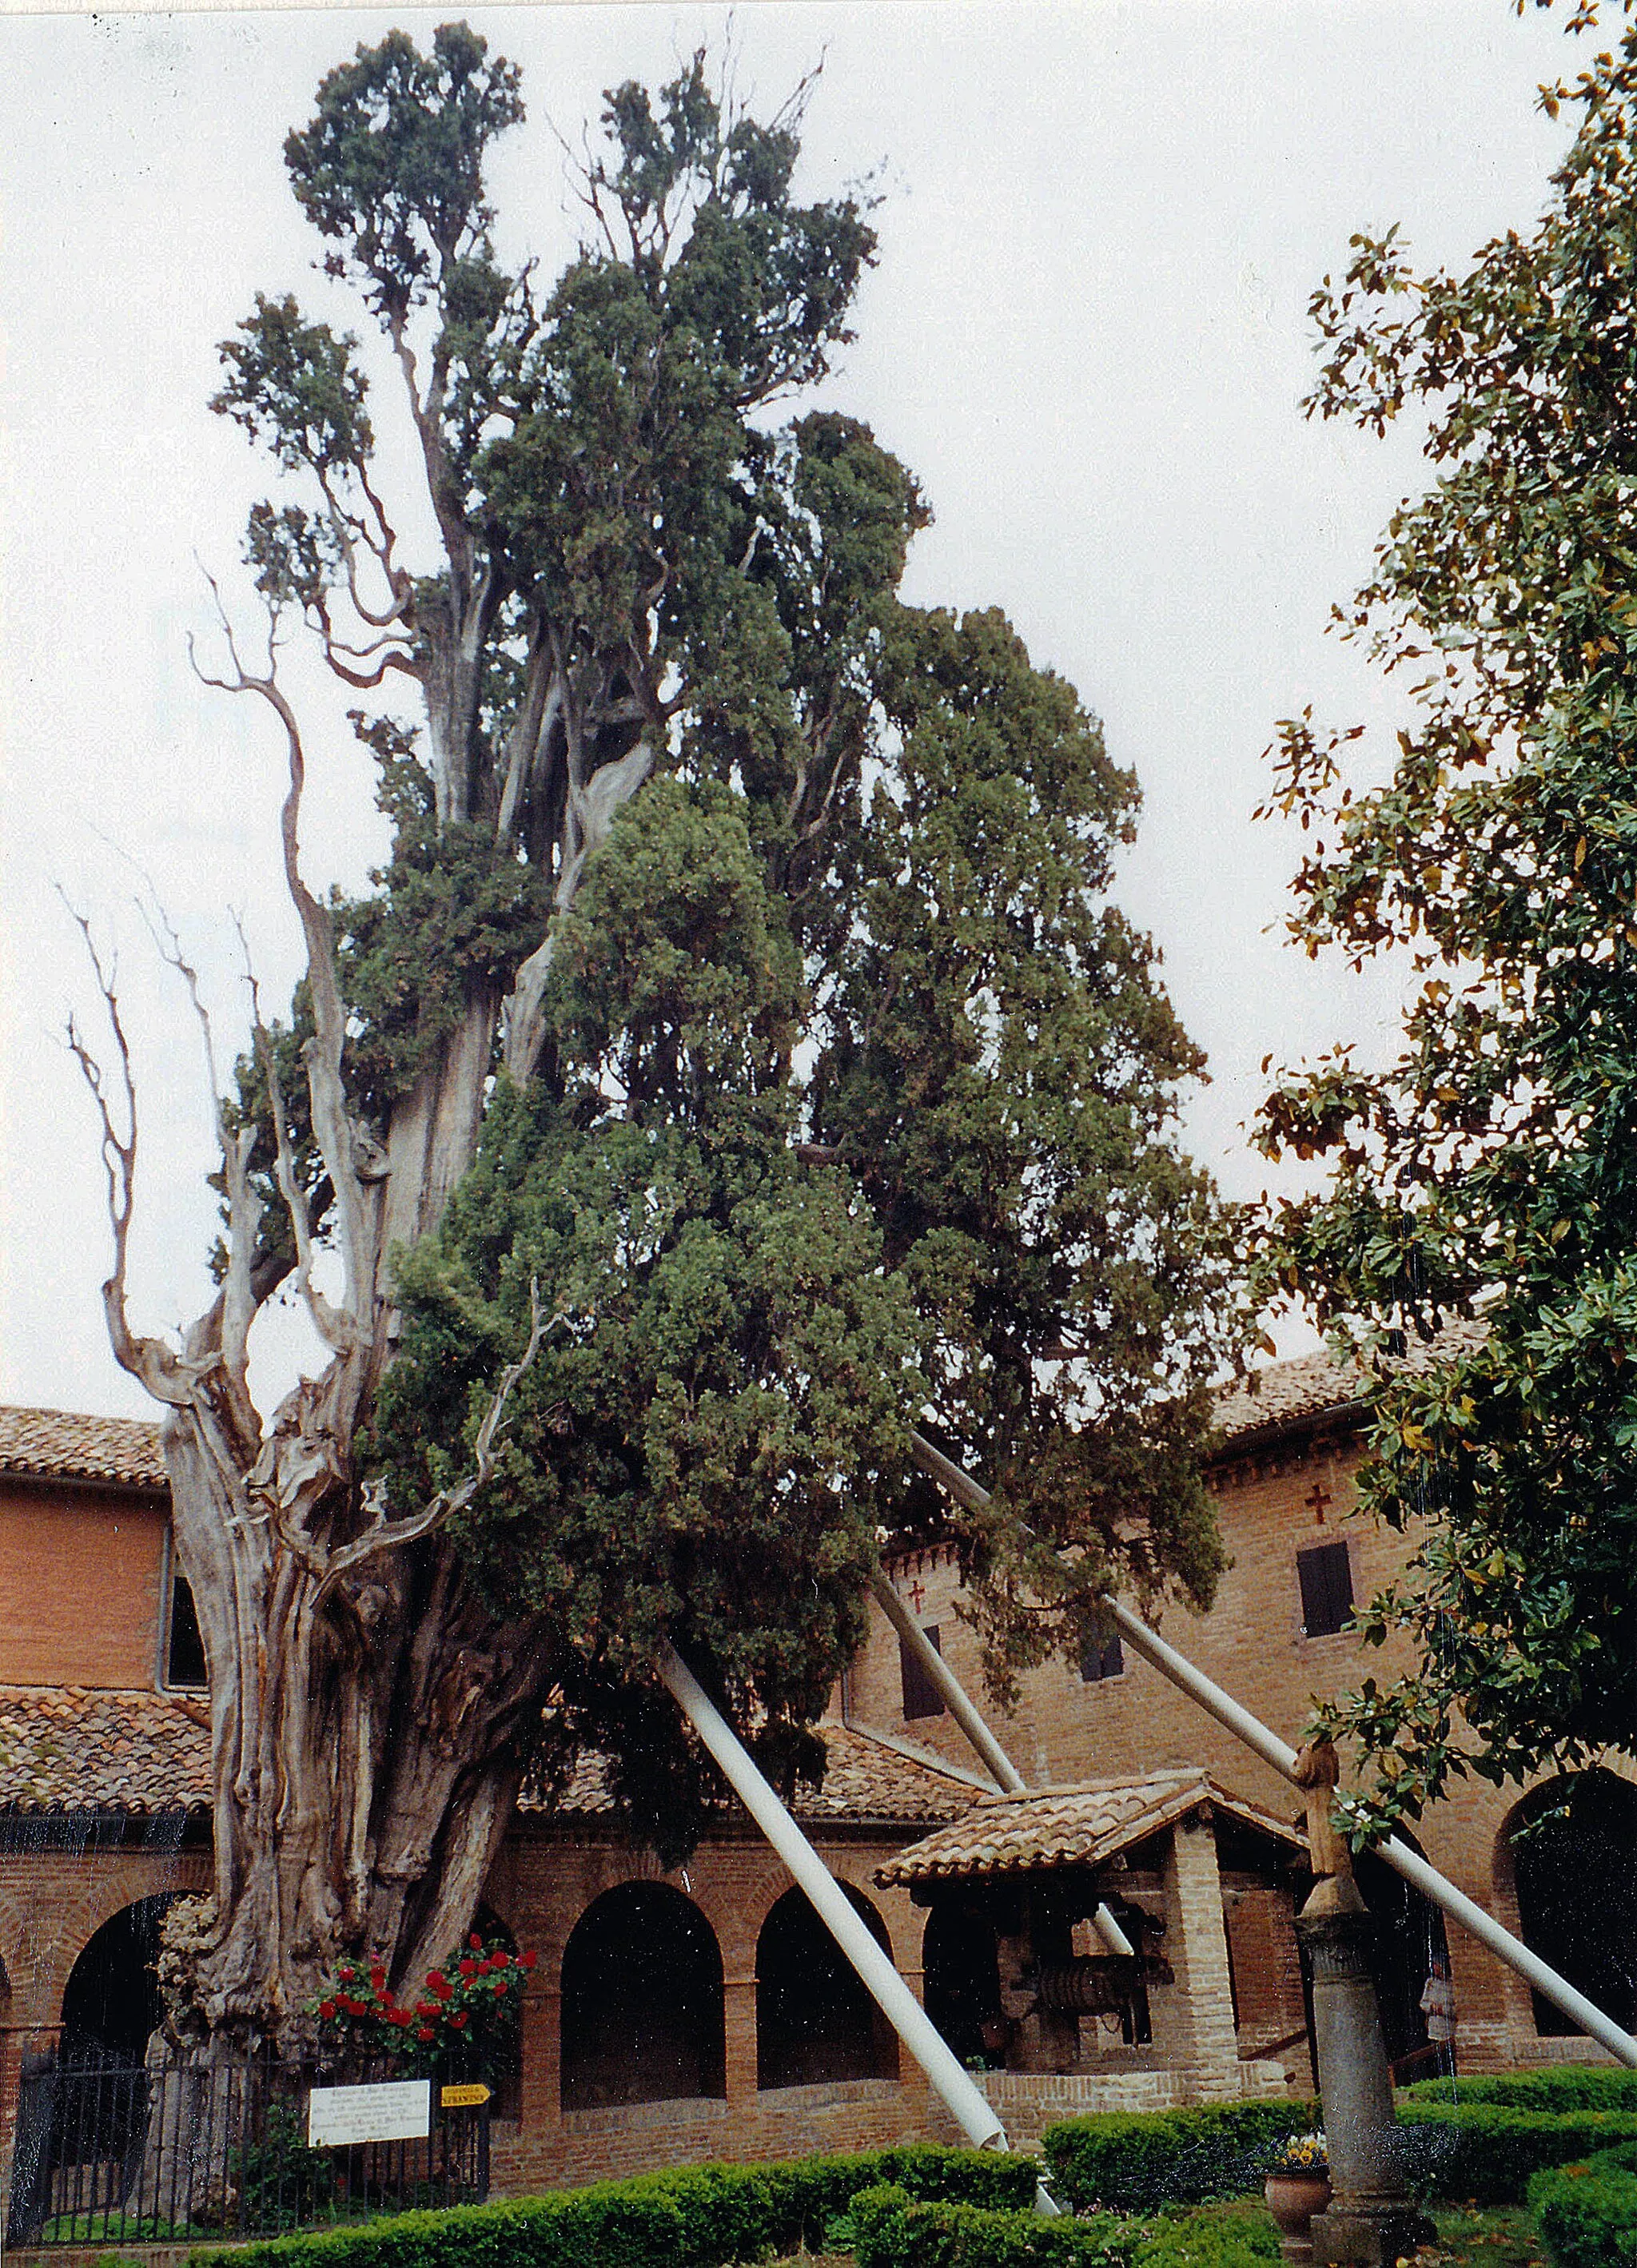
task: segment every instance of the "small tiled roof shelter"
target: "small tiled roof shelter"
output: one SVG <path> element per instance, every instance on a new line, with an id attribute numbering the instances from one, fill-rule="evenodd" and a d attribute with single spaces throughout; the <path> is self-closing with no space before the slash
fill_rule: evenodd
<path id="1" fill-rule="evenodd" d="M 989 1796 L 877 1868 L 878 1884 L 904 1889 L 932 1911 L 926 1960 L 928 2010 L 1005 2073 L 986 2084 L 1005 2093 L 1009 2130 L 1028 2131 L 1068 2107 L 1106 2108 L 1286 2089 L 1292 2064 L 1267 2051 L 1300 2046 L 1306 2033 L 1293 1911 L 1307 1865 L 1306 1840 L 1297 1827 L 1195 1767 L 1093 1780 L 1025 1794 Z M 1094 1917 L 1110 1913 L 1133 1956 L 1111 1955 Z M 1230 1960 L 1229 1926 L 1240 1940 L 1237 1962 Z"/>
<path id="2" fill-rule="evenodd" d="M 1307 1843 L 1300 1830 L 1247 1799 L 1234 1794 L 1202 1771 L 1174 1771 L 1122 1779 L 1098 1779 L 1021 1795 L 990 1795 L 975 1803 L 961 1819 L 914 1844 L 877 1870 L 876 1881 L 929 1894 L 933 1884 L 946 1881 L 987 1881 L 1077 1867 L 1094 1873 L 1111 1866 L 1163 1830 L 1196 1813 L 1235 1822 L 1301 1859 L 1306 1859 Z"/>

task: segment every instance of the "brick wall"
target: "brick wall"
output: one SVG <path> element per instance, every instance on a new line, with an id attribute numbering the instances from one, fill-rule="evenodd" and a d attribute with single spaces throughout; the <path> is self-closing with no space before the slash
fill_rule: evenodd
<path id="1" fill-rule="evenodd" d="M 1351 1633 L 1306 1637 L 1295 1555 L 1313 1543 L 1346 1543 L 1355 1602 L 1363 1602 L 1403 1566 L 1406 1539 L 1354 1510 L 1357 1447 L 1348 1433 L 1320 1431 L 1222 1467 L 1215 1484 L 1224 1540 L 1232 1560 L 1208 1615 L 1172 1606 L 1162 1621 L 1168 1637 L 1280 1737 L 1297 1742 L 1314 1701 L 1346 1690 L 1365 1675 L 1392 1675 L 1395 1649 L 1365 1649 Z M 1125 1776 L 1171 1766 L 1202 1766 L 1226 1786 L 1294 1820 L 1301 1808 L 1289 1785 L 1127 1648 L 1122 1675 L 1085 1683 L 1075 1666 L 1054 1660 L 1025 1679 L 1016 1710 L 1007 1715 L 984 1699 L 977 1639 L 958 1616 L 959 1576 L 948 1555 L 924 1552 L 896 1569 L 897 1586 L 925 1624 L 937 1624 L 944 1658 L 981 1705 L 1027 1781 L 1040 1786 Z M 1527 1987 L 1464 1930 L 1449 1926 L 1462 2068 L 1476 2070 L 1603 2053 L 1583 2038 L 1567 2043 L 1537 2035 Z M 1515 1933 L 1518 1915 L 1504 1834 L 1519 1793 L 1469 1780 L 1417 1827 L 1415 1837 L 1434 1866 Z M 903 1718 L 897 1638 L 879 1616 L 847 1686 L 854 1721 L 914 1740 L 965 1765 L 971 1753 L 949 1717 Z M 1255 1958 L 1250 1916 L 1238 1927 L 1248 1962 Z M 1279 2007 L 1294 2007 L 1288 1970 Z"/>
<path id="2" fill-rule="evenodd" d="M 27 1485 L 0 1479 L 0 1683 L 151 1689 L 157 1682 L 161 1625 L 160 1584 L 168 1511 L 159 1492 Z"/>
<path id="3" fill-rule="evenodd" d="M 726 1835 L 702 1847 L 687 1867 L 666 1872 L 649 1856 L 608 1836 L 588 1837 L 525 1822 L 509 1841 L 486 1892 L 487 1902 L 538 1960 L 526 2003 L 520 2118 L 493 2126 L 492 2160 L 496 2186 L 504 2193 L 725 2157 L 761 2160 L 826 2150 L 855 2150 L 926 2136 L 931 2127 L 928 2091 L 918 2067 L 904 2055 L 899 2080 L 871 2079 L 762 2091 L 756 2086 L 756 1956 L 760 1927 L 791 1879 L 769 1846 L 749 1835 Z M 573 1926 L 601 1892 L 631 1881 L 663 1881 L 689 1898 L 714 1933 L 722 1956 L 726 2028 L 726 2097 L 563 2110 L 560 2094 L 559 2019 L 563 1955 Z M 815 1839 L 830 1871 L 866 1896 L 885 1923 L 896 1966 L 919 1997 L 925 1917 L 903 1893 L 877 1889 L 872 1874 L 899 1845 L 890 1838 Z"/>

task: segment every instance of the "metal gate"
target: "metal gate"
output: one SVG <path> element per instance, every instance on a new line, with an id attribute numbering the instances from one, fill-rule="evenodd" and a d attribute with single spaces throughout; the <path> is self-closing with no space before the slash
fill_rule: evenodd
<path id="1" fill-rule="evenodd" d="M 9 2246 L 167 2242 L 219 2235 L 254 2235 L 352 2221 L 417 2207 L 483 2202 L 489 2189 L 489 2104 L 445 2105 L 434 2080 L 431 2131 L 424 2139 L 315 2148 L 306 2143 L 309 2074 L 262 2058 L 201 2066 L 181 2058 L 136 2065 L 39 2058 L 22 2072 L 5 2241 Z M 324 2073 L 325 2084 L 390 2077 L 387 2072 Z"/>

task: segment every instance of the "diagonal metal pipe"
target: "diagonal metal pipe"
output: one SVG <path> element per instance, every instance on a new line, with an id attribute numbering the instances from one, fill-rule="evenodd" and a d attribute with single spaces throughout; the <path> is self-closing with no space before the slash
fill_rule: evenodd
<path id="1" fill-rule="evenodd" d="M 679 1654 L 668 1648 L 660 1665 L 661 1679 L 734 1790 L 805 1894 L 974 2147 L 1006 2149 L 1007 2138 L 997 2115 L 932 2023 L 892 1962 L 840 1889 L 783 1802 Z"/>
<path id="2" fill-rule="evenodd" d="M 1378 1856 L 1626 2066 L 1637 2069 L 1637 2041 L 1397 1836 L 1389 1836 L 1370 1846 Z M 1116 1597 L 1104 1594 L 1099 1602 L 1133 1647 L 1152 1665 L 1294 1786 L 1296 1753 Z M 989 1491 L 917 1432 L 911 1436 L 913 1453 L 920 1468 L 972 1510 L 987 1510 L 991 1501 Z"/>

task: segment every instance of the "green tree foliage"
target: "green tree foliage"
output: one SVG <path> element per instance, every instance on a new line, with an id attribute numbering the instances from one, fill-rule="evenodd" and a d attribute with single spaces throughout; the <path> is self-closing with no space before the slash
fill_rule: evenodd
<path id="1" fill-rule="evenodd" d="M 1068 685 L 1035 666 L 1001 615 L 917 610 L 898 596 L 908 546 L 928 516 L 913 479 L 859 423 L 814 405 L 875 240 L 859 198 L 804 205 L 795 190 L 800 101 L 768 125 L 726 107 L 697 55 L 656 98 L 629 84 L 607 96 L 604 148 L 583 176 L 586 240 L 549 290 L 498 265 L 482 182 L 487 142 L 521 116 L 514 73 L 464 26 L 443 26 L 425 55 L 397 32 L 324 80 L 313 122 L 285 144 L 295 194 L 383 334 L 404 387 L 441 556 L 433 571 L 407 563 L 377 466 L 377 415 L 358 341 L 267 297 L 227 344 L 218 402 L 303 489 L 252 514 L 247 558 L 275 616 L 299 614 L 345 684 L 416 691 L 411 712 L 358 713 L 395 842 L 370 893 L 305 915 L 345 1016 L 327 1025 L 319 975 L 242 1075 L 236 1125 L 259 1130 L 247 1172 L 264 1204 L 249 1272 L 259 1284 L 300 1263 L 289 1184 L 378 1288 L 366 1357 L 348 1339 L 322 1417 L 331 1489 L 302 1514 L 323 1597 L 395 1535 L 416 1552 L 389 1613 L 372 1596 L 367 1643 L 441 1697 L 486 1647 L 489 1757 L 516 1756 L 543 1699 L 549 1764 L 596 1743 L 649 1831 L 677 1848 L 697 1827 L 708 1782 L 653 1673 L 670 1641 L 779 1764 L 815 1762 L 803 1734 L 855 1647 L 881 1528 L 955 1534 L 984 1599 L 998 1671 L 1082 1632 L 1107 1582 L 1208 1600 L 1221 1559 L 1197 1466 L 1215 1374 L 1237 1328 L 1225 1226 L 1209 1186 L 1176 1147 L 1177 1094 L 1201 1066 L 1156 982 L 1154 954 L 1108 895 L 1138 796 Z M 913 1475 L 909 1430 L 921 1425 L 998 1482 L 1001 1515 L 980 1530 Z M 352 1138 L 339 1143 L 298 1073 L 335 1045 Z M 408 1703 L 387 1678 L 381 1707 L 431 1723 L 446 1703 Z M 497 1385 L 545 1322 L 494 1432 Z M 490 1426 L 484 1485 L 461 1494 Z M 280 1167 L 275 1085 L 290 1120 Z"/>
<path id="2" fill-rule="evenodd" d="M 1313 829 L 1292 930 L 1310 953 L 1339 947 L 1356 965 L 1395 947 L 1413 981 L 1400 1054 L 1381 1071 L 1344 1049 L 1276 1090 L 1262 1115 L 1265 1147 L 1335 1163 L 1324 1196 L 1283 1209 L 1267 1252 L 1273 1270 L 1372 1359 L 1374 1419 L 1364 1500 L 1416 1536 L 1407 1575 L 1360 1617 L 1369 1638 L 1408 1634 L 1415 1666 L 1347 1699 L 1334 1714 L 1375 1760 L 1379 1811 L 1412 1815 L 1463 1771 L 1498 1779 L 1637 1743 L 1637 32 L 1630 26 L 1577 84 L 1545 93 L 1581 120 L 1537 227 L 1488 244 L 1465 274 L 1416 276 L 1396 239 L 1355 239 L 1346 280 L 1314 300 L 1327 359 L 1309 409 L 1381 430 L 1403 410 L 1424 413 L 1436 485 L 1397 512 L 1344 628 L 1412 689 L 1412 712 L 1384 784 L 1351 785 L 1341 738 L 1323 742 L 1305 719 L 1282 727 L 1275 804 Z"/>

